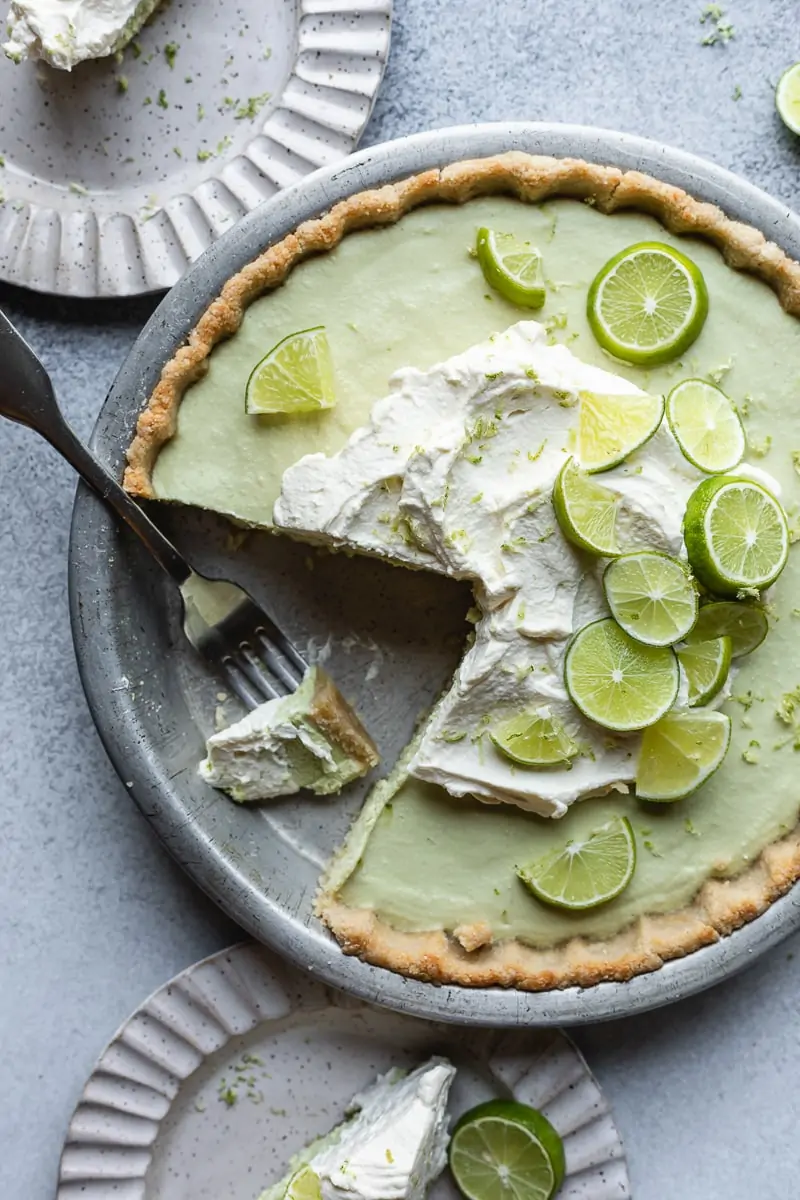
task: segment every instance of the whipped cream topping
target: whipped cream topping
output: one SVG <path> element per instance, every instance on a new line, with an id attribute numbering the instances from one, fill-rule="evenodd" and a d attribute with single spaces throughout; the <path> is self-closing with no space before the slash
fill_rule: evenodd
<path id="1" fill-rule="evenodd" d="M 278 528 L 472 581 L 480 611 L 474 641 L 424 733 L 409 773 L 443 786 L 454 795 L 472 794 L 488 802 L 509 801 L 547 816 L 562 816 L 574 800 L 616 789 L 627 791 L 636 774 L 640 736 L 615 736 L 584 720 L 563 690 L 562 661 L 571 633 L 608 613 L 600 583 L 606 560 L 595 560 L 575 549 L 561 534 L 550 499 L 555 479 L 573 449 L 580 391 L 612 395 L 641 394 L 630 381 L 582 362 L 563 345 L 548 345 L 543 325 L 525 320 L 427 371 L 406 369 L 393 376 L 390 395 L 374 404 L 369 425 L 357 431 L 337 456 L 308 455 L 286 471 L 273 517 Z M 704 476 L 684 458 L 665 421 L 653 437 L 624 462 L 596 479 L 617 494 L 619 538 L 626 549 L 650 548 L 685 557 L 681 526 L 688 497 Z M 546 709 L 563 722 L 583 752 L 566 767 L 538 770 L 516 766 L 492 746 L 487 730 L 521 711 Z M 738 473 L 761 479 L 777 495 L 778 483 L 757 469 L 744 466 Z M 685 702 L 685 683 L 677 703 Z"/>
<path id="2" fill-rule="evenodd" d="M 157 6 L 160 0 L 11 0 L 7 23 L 8 40 L 3 46 L 6 55 L 16 61 L 26 59 L 41 59 L 58 68 L 70 70 L 79 62 L 111 54 L 130 40 Z"/>

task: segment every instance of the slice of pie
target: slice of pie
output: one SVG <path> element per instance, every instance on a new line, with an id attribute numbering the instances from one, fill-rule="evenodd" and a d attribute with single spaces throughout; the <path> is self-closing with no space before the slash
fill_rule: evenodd
<path id="1" fill-rule="evenodd" d="M 757 232 L 651 177 L 592 164 L 513 153 L 436 170 L 350 199 L 298 229 L 233 278 L 162 373 L 129 450 L 126 486 L 134 495 L 201 506 L 249 524 L 286 530 L 294 537 L 472 581 L 476 626 L 455 678 L 389 778 L 378 783 L 322 882 L 317 910 L 347 952 L 409 975 L 439 981 L 538 989 L 626 978 L 705 945 L 759 914 L 800 875 L 794 747 L 800 744 L 800 642 L 794 605 L 799 571 L 793 551 L 779 581 L 756 602 L 745 587 L 727 599 L 768 615 L 769 635 L 753 653 L 735 657 L 727 684 L 694 709 L 683 669 L 667 702 L 677 714 L 720 710 L 730 718 L 731 742 L 720 768 L 692 796 L 674 803 L 645 804 L 634 795 L 643 734 L 586 716 L 565 681 L 565 661 L 574 635 L 607 616 L 602 559 L 575 546 L 553 506 L 553 488 L 573 455 L 582 398 L 657 396 L 692 378 L 721 385 L 742 417 L 748 446 L 735 474 L 748 490 L 778 497 L 792 522 L 799 491 L 800 415 L 791 400 L 800 368 L 800 267 Z M 617 361 L 602 351 L 587 321 L 587 292 L 602 267 L 630 246 L 651 241 L 683 251 L 706 280 L 710 308 L 701 334 L 681 355 L 650 368 Z M 591 481 L 592 504 L 610 495 L 616 533 L 633 549 L 686 559 L 682 523 L 689 497 L 706 476 L 682 453 L 673 431 L 663 423 L 650 440 Z M 324 325 L 336 375 L 336 406 L 311 415 L 254 417 L 245 411 L 244 394 L 253 369 L 282 338 Z M 628 822 L 637 857 L 630 883 L 602 905 L 559 907 L 530 892 L 517 872 L 528 863 L 590 862 L 592 834 L 622 817 Z M 488 284 L 472 251 L 481 228 L 499 231 L 540 251 L 546 294 L 544 308 L 527 312 Z M 501 731 L 522 714 L 533 718 L 524 754 L 509 754 Z M 695 767 L 703 755 L 674 740 L 671 770 Z M 739 654 L 742 640 L 722 638 L 720 652 Z"/>

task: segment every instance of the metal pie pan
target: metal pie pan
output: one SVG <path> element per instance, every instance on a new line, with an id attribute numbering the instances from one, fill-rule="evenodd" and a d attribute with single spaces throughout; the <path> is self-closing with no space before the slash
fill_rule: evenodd
<path id="1" fill-rule="evenodd" d="M 82 485 L 76 496 L 69 555 L 71 619 L 79 666 L 93 716 L 108 752 L 135 800 L 171 852 L 201 887 L 251 934 L 331 985 L 396 1010 L 436 1020 L 485 1025 L 576 1024 L 618 1017 L 677 1001 L 735 974 L 800 926 L 800 889 L 795 887 L 757 919 L 716 943 L 626 982 L 537 993 L 434 985 L 408 979 L 343 954 L 311 912 L 320 867 L 342 837 L 363 799 L 363 786 L 332 802 L 294 797 L 265 806 L 237 806 L 200 783 L 195 770 L 221 693 L 181 640 L 175 596 L 155 565 L 118 529 L 100 502 Z M 437 695 L 459 657 L 467 592 L 453 582 L 333 554 L 312 562 L 305 547 L 265 534 L 249 534 L 242 546 L 225 521 L 187 508 L 161 508 L 156 515 L 201 570 L 237 578 L 263 600 L 302 648 L 322 653 L 340 685 L 366 713 L 388 765 L 411 735 L 415 715 Z M 566 125 L 518 123 L 465 126 L 416 135 L 362 151 L 334 168 L 321 170 L 251 213 L 209 249 L 162 301 L 123 365 L 99 416 L 92 442 L 101 459 L 118 472 L 137 416 L 164 365 L 229 276 L 297 225 L 350 194 L 438 165 L 510 150 L 574 157 L 651 173 L 759 228 L 793 257 L 800 258 L 800 221 L 783 205 L 727 171 L 670 147 L 611 131 Z"/>

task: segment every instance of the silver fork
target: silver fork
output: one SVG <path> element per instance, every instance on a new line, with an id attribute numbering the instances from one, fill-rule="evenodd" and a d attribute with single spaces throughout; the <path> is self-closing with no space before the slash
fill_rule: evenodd
<path id="1" fill-rule="evenodd" d="M 137 535 L 179 589 L 183 606 L 183 627 L 189 641 L 208 662 L 225 676 L 231 688 L 250 710 L 267 700 L 291 693 L 299 686 L 307 665 L 287 637 L 241 587 L 227 580 L 212 580 L 194 571 L 184 557 L 75 435 L 58 406 L 52 383 L 39 358 L 0 310 L 0 414 L 39 432 Z"/>

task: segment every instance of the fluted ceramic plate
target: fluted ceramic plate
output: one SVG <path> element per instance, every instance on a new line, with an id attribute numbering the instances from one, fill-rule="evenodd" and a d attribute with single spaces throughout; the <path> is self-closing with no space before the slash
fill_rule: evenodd
<path id="1" fill-rule="evenodd" d="M 567 1175 L 557 1200 L 623 1200 L 631 1195 L 623 1149 L 607 1102 L 577 1048 L 559 1030 L 498 1032 L 425 1023 L 375 1008 L 331 990 L 285 966 L 261 948 L 248 943 L 216 955 L 186 970 L 145 1002 L 122 1027 L 101 1056 L 72 1117 L 60 1165 L 58 1200 L 255 1200 L 261 1189 L 281 1177 L 290 1155 L 341 1120 L 350 1097 L 392 1066 L 412 1067 L 435 1052 L 447 1055 L 458 1069 L 449 1103 L 452 1118 L 486 1098 L 511 1097 L 542 1110 L 564 1139 Z M 430 1191 L 431 1200 L 457 1200 L 458 1193 L 446 1173 Z"/>
<path id="2" fill-rule="evenodd" d="M 33 61 L 16 65 L 0 53 L 0 279 L 38 290 L 72 296 L 119 296 L 169 288 L 208 245 L 260 203 L 319 167 L 328 166 L 353 151 L 368 120 L 388 56 L 392 0 L 242 0 L 212 5 L 204 0 L 165 1 L 119 63 L 113 57 L 81 64 L 71 74 Z"/>

